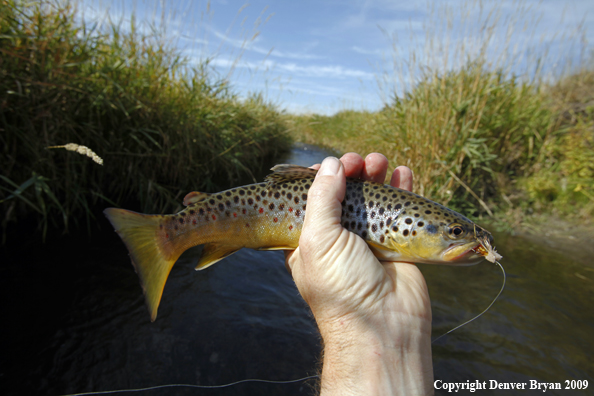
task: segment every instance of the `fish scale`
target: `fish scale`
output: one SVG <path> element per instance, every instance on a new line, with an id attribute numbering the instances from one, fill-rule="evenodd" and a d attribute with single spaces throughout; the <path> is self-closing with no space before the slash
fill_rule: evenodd
<path id="1" fill-rule="evenodd" d="M 295 249 L 298 245 L 307 206 L 307 195 L 317 172 L 313 169 L 290 165 L 276 165 L 265 182 L 234 188 L 216 193 L 191 192 L 184 199 L 185 210 L 171 215 L 145 215 L 121 209 L 109 208 L 104 212 L 128 248 L 132 262 L 140 279 L 152 320 L 156 318 L 157 310 L 165 283 L 172 266 L 183 252 L 194 245 L 205 244 L 196 269 L 205 269 L 242 248 L 265 250 Z M 460 214 L 416 194 L 390 186 L 358 179 L 347 178 L 345 195 L 342 205 L 342 226 L 365 240 L 378 259 L 437 264 L 467 265 L 479 262 L 483 257 L 499 259 L 492 246 L 492 237 L 488 232 Z"/>

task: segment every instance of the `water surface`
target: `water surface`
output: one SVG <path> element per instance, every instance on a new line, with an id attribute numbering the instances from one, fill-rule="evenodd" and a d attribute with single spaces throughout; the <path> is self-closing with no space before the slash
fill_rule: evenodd
<path id="1" fill-rule="evenodd" d="M 46 246 L 33 242 L 20 249 L 5 249 L 0 267 L 0 291 L 3 321 L 1 342 L 0 395 L 60 395 L 78 392 L 136 388 L 175 383 L 218 385 L 249 378 L 289 380 L 316 374 L 320 345 L 315 323 L 286 271 L 282 252 L 260 252 L 244 249 L 205 271 L 194 272 L 200 249 L 191 249 L 176 264 L 166 285 L 157 320 L 152 324 L 144 305 L 141 289 L 122 242 L 102 218 L 104 232 L 91 238 L 83 236 L 51 237 Z M 508 275 L 507 287 L 499 300 L 486 315 L 436 342 L 433 348 L 435 378 L 446 382 L 487 381 L 510 382 L 588 380 L 594 387 L 594 309 L 594 268 L 588 260 L 575 258 L 524 238 L 496 233 L 495 239 Z M 472 267 L 421 266 L 431 293 L 435 338 L 479 313 L 489 304 L 500 288 L 502 276 L 498 267 L 486 262 Z M 283 385 L 251 383 L 220 389 L 171 388 L 137 393 L 143 395 L 311 395 L 310 382 Z M 326 153 L 315 147 L 300 146 L 283 162 L 307 165 L 322 161 Z M 578 391 L 548 391 L 547 395 L 581 394 Z M 505 391 L 509 394 L 528 395 L 530 391 Z M 487 390 L 476 394 L 502 394 Z"/>

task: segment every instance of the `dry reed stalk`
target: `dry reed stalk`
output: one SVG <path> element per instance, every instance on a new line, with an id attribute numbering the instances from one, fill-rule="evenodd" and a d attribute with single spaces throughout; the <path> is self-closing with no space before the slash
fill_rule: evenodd
<path id="1" fill-rule="evenodd" d="M 51 146 L 47 147 L 48 149 L 63 148 L 69 151 L 73 151 L 91 158 L 92 160 L 100 165 L 103 165 L 103 159 L 94 152 L 89 148 L 85 146 L 72 143 L 65 144 L 67 145 Z"/>

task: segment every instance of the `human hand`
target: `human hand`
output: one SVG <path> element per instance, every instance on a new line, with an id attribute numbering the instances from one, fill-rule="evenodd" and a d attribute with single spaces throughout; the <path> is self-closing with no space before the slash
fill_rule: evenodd
<path id="1" fill-rule="evenodd" d="M 286 254 L 286 264 L 304 300 L 308 303 L 317 322 L 325 345 L 322 379 L 322 392 L 341 394 L 390 394 L 399 390 L 406 393 L 429 394 L 433 391 L 430 336 L 431 328 L 431 311 L 428 291 L 422 274 L 414 264 L 384 261 L 380 262 L 373 254 L 364 240 L 341 226 L 342 201 L 346 190 L 345 175 L 383 183 L 389 163 L 382 154 L 371 154 L 364 160 L 356 154 L 348 153 L 339 161 L 334 158 L 325 159 L 309 191 L 306 215 L 298 248 Z M 412 173 L 407 167 L 398 167 L 392 175 L 391 186 L 410 190 L 412 186 Z"/>

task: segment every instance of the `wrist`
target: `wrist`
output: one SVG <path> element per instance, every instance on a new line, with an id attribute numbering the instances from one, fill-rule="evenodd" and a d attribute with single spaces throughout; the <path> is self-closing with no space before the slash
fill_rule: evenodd
<path id="1" fill-rule="evenodd" d="M 380 320 L 353 318 L 342 318 L 318 323 L 324 344 L 322 379 L 322 395 L 346 394 L 386 395 L 404 394 L 423 395 L 433 393 L 433 370 L 431 358 L 431 343 L 430 339 L 431 325 L 430 319 L 403 315 L 391 315 Z"/>

